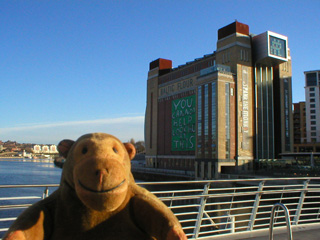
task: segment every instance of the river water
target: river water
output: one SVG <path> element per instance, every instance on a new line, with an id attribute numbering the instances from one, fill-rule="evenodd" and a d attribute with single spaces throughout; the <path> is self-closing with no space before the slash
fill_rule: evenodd
<path id="1" fill-rule="evenodd" d="M 54 166 L 54 164 L 44 160 L 36 160 L 39 162 L 34 162 L 30 160 L 16 159 L 6 159 L 0 158 L 0 185 L 22 185 L 47 184 L 59 184 L 62 170 Z M 0 206 L 15 204 L 32 203 L 40 199 L 32 200 L 12 200 L 7 198 L 13 197 L 30 196 L 36 196 L 41 197 L 44 190 L 44 188 L 21 188 L 17 189 L 13 188 L 0 188 Z M 12 210 L 0 209 L 0 218 L 7 218 L 16 216 L 21 213 L 25 209 L 21 208 L 13 211 Z M 0 221 L 0 229 L 9 227 L 12 221 Z M 3 236 L 4 232 L 0 230 L 0 238 Z M 51 192 L 55 190 L 55 187 L 50 189 Z"/>
<path id="2" fill-rule="evenodd" d="M 58 184 L 60 181 L 61 169 L 54 166 L 54 164 L 47 161 L 39 162 L 33 162 L 30 160 L 0 159 L 0 185 L 21 184 Z"/>

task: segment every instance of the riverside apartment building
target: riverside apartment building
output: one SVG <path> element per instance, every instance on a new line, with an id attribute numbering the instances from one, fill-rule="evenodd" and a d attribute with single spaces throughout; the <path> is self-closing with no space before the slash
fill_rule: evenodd
<path id="1" fill-rule="evenodd" d="M 218 30 L 217 50 L 213 52 L 186 63 L 176 68 L 172 68 L 172 61 L 160 58 L 151 62 L 149 68 L 147 84 L 147 102 L 145 122 L 146 162 L 147 167 L 170 169 L 177 169 L 195 171 L 196 179 L 207 179 L 218 178 L 220 173 L 240 173 L 252 171 L 255 159 L 276 159 L 280 153 L 293 152 L 293 139 L 291 81 L 291 60 L 287 37 L 270 31 L 255 35 L 249 33 L 249 26 L 236 21 Z"/>

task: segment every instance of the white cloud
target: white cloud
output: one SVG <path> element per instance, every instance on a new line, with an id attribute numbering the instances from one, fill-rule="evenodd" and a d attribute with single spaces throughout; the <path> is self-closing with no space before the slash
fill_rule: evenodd
<path id="1" fill-rule="evenodd" d="M 127 141 L 133 138 L 136 140 L 144 140 L 144 116 L 138 116 L 134 117 L 126 117 L 107 119 L 102 119 L 82 121 L 59 122 L 53 123 L 36 124 L 4 128 L 0 128 L 0 140 L 4 141 L 9 140 L 16 141 L 22 143 L 57 143 L 61 140 L 67 138 L 72 139 L 76 139 L 84 134 L 92 132 L 105 132 L 114 135 L 123 141 Z"/>

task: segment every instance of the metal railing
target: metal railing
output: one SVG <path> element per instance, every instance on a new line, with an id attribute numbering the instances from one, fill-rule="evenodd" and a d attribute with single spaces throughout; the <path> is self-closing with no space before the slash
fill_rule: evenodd
<path id="1" fill-rule="evenodd" d="M 287 239 L 289 240 L 293 240 L 292 233 L 291 223 L 290 218 L 290 214 L 288 209 L 285 205 L 280 203 L 277 203 L 272 207 L 271 214 L 269 234 L 269 240 L 273 240 L 274 239 L 273 237 L 274 221 L 276 213 L 277 212 L 275 212 L 277 208 L 282 208 L 284 212 L 285 216 L 286 223 L 287 227 Z"/>
<path id="2" fill-rule="evenodd" d="M 272 207 L 277 203 L 283 204 L 287 207 L 290 214 L 290 220 L 292 225 L 299 225 L 320 223 L 320 178 L 267 178 L 263 179 L 247 179 L 225 180 L 199 181 L 152 182 L 137 183 L 148 189 L 161 199 L 175 214 L 181 223 L 185 232 L 189 239 L 207 239 L 224 236 L 235 236 L 239 233 L 244 232 L 251 232 L 269 229 Z M 22 208 L 26 208 L 36 201 L 47 195 L 45 191 L 58 185 L 36 185 L 0 186 L 0 238 L 21 211 Z M 286 226 L 286 219 L 283 211 L 275 210 L 276 215 L 275 227 L 279 227 Z M 1 190 L 3 189 L 7 190 L 12 188 L 16 188 L 23 189 L 16 195 L 3 197 Z M 42 189 L 37 196 L 29 193 L 40 188 Z"/>

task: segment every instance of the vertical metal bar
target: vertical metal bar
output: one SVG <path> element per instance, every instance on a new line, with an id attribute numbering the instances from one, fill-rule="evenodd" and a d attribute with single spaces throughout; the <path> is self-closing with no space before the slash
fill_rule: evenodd
<path id="1" fill-rule="evenodd" d="M 201 198 L 199 210 L 197 218 L 197 220 L 194 231 L 193 236 L 193 238 L 197 239 L 199 234 L 201 224 L 205 207 L 207 198 L 208 191 L 210 187 L 210 183 L 207 183 L 204 187 L 203 195 L 206 195 Z"/>
<path id="2" fill-rule="evenodd" d="M 312 151 L 310 161 L 310 166 L 313 167 L 315 166 L 314 159 L 314 155 Z"/>
<path id="3" fill-rule="evenodd" d="M 172 207 L 173 203 L 174 193 L 173 191 L 172 196 L 170 203 L 170 207 Z"/>
<path id="4" fill-rule="evenodd" d="M 309 179 L 305 181 L 304 184 L 303 190 L 301 192 L 299 201 L 296 212 L 293 222 L 294 222 L 294 225 L 298 225 L 299 220 L 302 209 L 304 202 L 305 197 L 307 192 L 308 185 L 310 181 L 310 179 Z"/>
<path id="5" fill-rule="evenodd" d="M 254 224 L 256 217 L 258 209 L 260 203 L 261 195 L 262 195 L 261 192 L 263 189 L 265 182 L 266 181 L 261 181 L 259 184 L 258 192 L 256 194 L 255 201 L 253 207 L 252 212 L 249 223 L 248 224 L 248 230 L 252 231 L 254 226 Z"/>
<path id="6" fill-rule="evenodd" d="M 320 213 L 320 207 L 318 210 L 317 218 L 315 219 L 319 219 Z"/>
<path id="7" fill-rule="evenodd" d="M 286 221 L 287 229 L 287 239 L 289 240 L 293 240 L 292 233 L 291 225 L 290 216 L 289 212 L 287 208 L 284 204 L 280 203 L 276 203 L 272 208 L 271 213 L 270 225 L 269 232 L 269 240 L 273 240 L 273 234 L 274 220 L 275 212 L 276 208 L 282 208 L 284 212 Z"/>
<path id="8" fill-rule="evenodd" d="M 49 189 L 50 188 L 46 187 L 43 193 L 42 199 L 44 199 L 48 197 L 49 195 Z"/>
<path id="9" fill-rule="evenodd" d="M 226 226 L 227 229 L 228 225 L 228 223 L 230 219 L 231 233 L 234 233 L 235 223 L 234 224 L 235 220 L 235 217 L 231 215 L 232 207 L 234 200 L 234 196 L 236 192 L 236 188 L 234 188 L 233 192 L 234 194 L 232 196 L 229 208 L 227 215 L 228 215 Z"/>
<path id="10" fill-rule="evenodd" d="M 231 216 L 230 214 L 229 218 L 230 218 L 231 231 L 229 232 L 234 233 L 235 233 L 235 216 Z"/>

